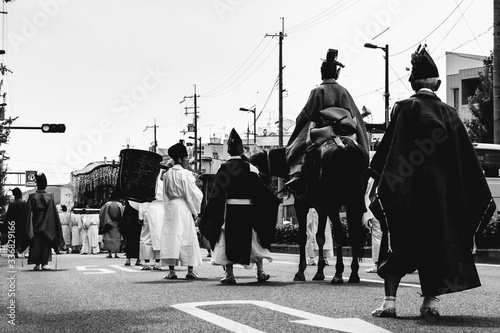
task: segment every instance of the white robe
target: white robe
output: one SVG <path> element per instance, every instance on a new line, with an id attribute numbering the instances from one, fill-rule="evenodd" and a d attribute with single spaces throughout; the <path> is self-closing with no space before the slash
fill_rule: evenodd
<path id="1" fill-rule="evenodd" d="M 98 214 L 81 214 L 82 222 L 84 226 L 82 230 L 84 231 L 82 246 L 81 252 L 89 254 L 98 254 L 100 251 L 98 240 L 98 236 L 99 216 Z"/>
<path id="2" fill-rule="evenodd" d="M 191 171 L 184 169 L 181 165 L 176 164 L 164 174 L 163 182 L 164 186 L 164 192 L 165 214 L 161 237 L 161 244 L 160 259 L 167 259 L 164 263 L 170 265 L 177 259 L 181 265 L 188 266 L 197 266 L 202 265 L 202 259 L 193 216 L 197 216 L 200 212 L 203 195 L 200 189 L 196 186 L 194 177 Z"/>
<path id="3" fill-rule="evenodd" d="M 311 208 L 307 215 L 307 232 L 306 255 L 307 258 L 311 258 L 319 255 L 319 247 L 316 240 L 316 235 L 318 227 L 318 215 L 315 209 Z M 325 258 L 329 258 L 333 257 L 333 242 L 331 222 L 329 218 L 327 218 L 327 222 L 325 228 L 325 243 L 323 249 L 323 254 Z"/>
<path id="4" fill-rule="evenodd" d="M 164 218 L 165 214 L 164 215 L 165 208 L 163 200 L 163 182 L 160 174 L 157 180 L 156 187 L 156 197 L 155 201 L 148 203 L 145 210 L 142 229 L 140 239 L 140 259 L 154 259 L 159 258 L 161 247 L 161 237 Z"/>

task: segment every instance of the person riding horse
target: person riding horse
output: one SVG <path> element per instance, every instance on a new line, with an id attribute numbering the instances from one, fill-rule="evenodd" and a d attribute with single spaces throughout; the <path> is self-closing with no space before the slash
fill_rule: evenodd
<path id="1" fill-rule="evenodd" d="M 328 118 L 328 114 L 332 115 L 332 112 L 325 112 L 321 113 L 321 111 L 331 108 L 336 108 L 330 110 L 338 113 L 344 109 L 345 116 L 341 121 L 340 126 L 336 126 L 339 131 L 337 134 L 343 135 L 342 129 L 344 124 L 348 124 L 354 126 L 355 140 L 360 147 L 367 152 L 369 151 L 369 144 L 367 134 L 362 117 L 351 96 L 348 91 L 337 82 L 339 76 L 340 70 L 344 65 L 337 61 L 338 51 L 333 49 L 328 49 L 326 60 L 321 65 L 322 84 L 312 90 L 306 104 L 296 119 L 296 125 L 292 134 L 286 147 L 286 159 L 290 168 L 289 172 L 291 179 L 284 185 L 292 190 L 299 191 L 304 187 L 302 167 L 305 157 L 306 151 L 310 150 L 311 145 L 318 146 L 318 138 L 326 139 L 325 133 L 330 138 L 337 136 L 332 132 Z"/>

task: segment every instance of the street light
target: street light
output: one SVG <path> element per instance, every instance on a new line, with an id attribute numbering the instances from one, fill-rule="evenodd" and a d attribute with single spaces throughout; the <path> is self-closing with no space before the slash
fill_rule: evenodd
<path id="1" fill-rule="evenodd" d="M 239 108 L 239 111 L 252 112 L 254 115 L 254 145 L 256 145 L 256 107 L 252 108 L 254 109 Z"/>
<path id="2" fill-rule="evenodd" d="M 382 49 L 385 53 L 385 107 L 385 127 L 387 130 L 387 128 L 389 121 L 389 46 L 387 43 L 384 48 L 370 43 L 366 43 L 365 42 L 364 47 L 368 48 L 377 49 L 377 48 Z"/>
<path id="3" fill-rule="evenodd" d="M 201 137 L 199 137 L 198 140 L 199 141 L 198 152 L 195 150 L 194 154 L 199 154 L 198 163 L 199 161 L 199 167 L 197 166 L 195 167 L 198 167 L 198 171 L 202 172 L 201 171 L 201 141 Z M 195 140 L 196 143 L 196 138 L 192 136 L 189 136 L 189 138 Z"/>

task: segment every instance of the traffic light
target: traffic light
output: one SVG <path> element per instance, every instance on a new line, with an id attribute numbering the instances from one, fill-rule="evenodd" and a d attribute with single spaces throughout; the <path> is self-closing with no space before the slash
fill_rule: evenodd
<path id="1" fill-rule="evenodd" d="M 41 129 L 43 133 L 64 133 L 66 129 L 66 126 L 63 124 L 43 124 L 41 127 Z"/>

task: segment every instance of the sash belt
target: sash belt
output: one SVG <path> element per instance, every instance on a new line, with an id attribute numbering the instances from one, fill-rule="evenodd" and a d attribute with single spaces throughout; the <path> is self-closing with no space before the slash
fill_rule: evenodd
<path id="1" fill-rule="evenodd" d="M 235 205 L 252 205 L 252 200 L 250 199 L 227 199 L 226 202 L 226 204 Z"/>

